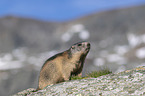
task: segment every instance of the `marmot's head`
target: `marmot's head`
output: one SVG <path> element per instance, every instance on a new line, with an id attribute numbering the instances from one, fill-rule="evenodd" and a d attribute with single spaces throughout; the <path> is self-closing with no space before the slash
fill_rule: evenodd
<path id="1" fill-rule="evenodd" d="M 77 43 L 71 46 L 70 50 L 72 55 L 87 55 L 88 51 L 89 53 L 90 47 L 90 43 L 86 42 L 80 42 L 78 43 Z"/>

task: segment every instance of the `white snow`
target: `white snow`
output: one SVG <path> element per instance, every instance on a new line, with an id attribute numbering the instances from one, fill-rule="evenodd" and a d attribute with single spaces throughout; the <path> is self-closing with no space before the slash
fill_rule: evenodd
<path id="1" fill-rule="evenodd" d="M 37 54 L 34 56 L 30 56 L 26 53 L 28 53 L 27 50 L 28 52 L 27 48 L 17 48 L 19 49 L 15 49 L 11 52 L 13 53 L 5 53 L 1 54 L 0 59 L 0 70 L 2 70 L 15 69 L 20 68 L 26 65 L 26 63 L 28 64 L 32 64 L 36 66 L 37 67 L 39 67 L 43 65 L 45 61 L 46 60 L 50 57 L 57 53 L 58 53 L 58 52 L 54 50 L 49 52 L 45 52 L 43 53 Z"/>
<path id="2" fill-rule="evenodd" d="M 7 61 L 11 61 L 13 58 L 11 54 L 10 53 L 6 53 L 2 58 L 2 60 Z"/>
<path id="3" fill-rule="evenodd" d="M 85 40 L 89 39 L 90 35 L 88 31 L 86 30 L 84 30 L 80 32 L 79 35 L 80 39 Z"/>
<path id="4" fill-rule="evenodd" d="M 138 35 L 132 34 L 134 33 L 129 33 L 127 36 L 129 44 L 131 47 L 134 47 L 142 43 L 145 43 L 145 34 Z"/>
<path id="5" fill-rule="evenodd" d="M 140 44 L 142 40 L 141 40 L 140 36 L 138 36 L 132 33 L 129 33 L 127 36 L 129 44 L 131 47 L 134 47 Z"/>
<path id="6" fill-rule="evenodd" d="M 28 49 L 24 47 L 22 48 L 18 48 L 13 50 L 12 55 L 16 58 L 21 61 L 26 61 L 27 57 L 26 54 Z"/>
<path id="7" fill-rule="evenodd" d="M 64 33 L 61 38 L 64 42 L 67 42 L 71 39 L 72 35 L 68 33 Z"/>
<path id="8" fill-rule="evenodd" d="M 145 47 L 143 47 L 139 49 L 136 51 L 136 57 L 140 59 L 144 59 L 145 57 Z"/>
<path id="9" fill-rule="evenodd" d="M 84 25 L 80 24 L 75 24 L 77 25 L 74 25 L 70 28 L 74 31 L 72 32 L 79 32 L 85 29 Z"/>
<path id="10" fill-rule="evenodd" d="M 22 64 L 25 60 L 26 62 L 27 57 L 26 54 L 26 50 L 28 49 L 24 48 L 19 48 L 12 51 L 14 52 L 11 53 L 5 53 L 5 55 L 1 55 L 0 58 L 0 70 L 5 70 L 19 68 L 23 67 L 23 64 Z"/>
<path id="11" fill-rule="evenodd" d="M 94 59 L 94 65 L 99 66 L 103 66 L 105 64 L 105 60 L 102 58 L 98 58 Z"/>
<path id="12" fill-rule="evenodd" d="M 6 70 L 10 69 L 21 68 L 22 66 L 22 62 L 18 61 L 7 61 L 0 59 L 0 70 Z"/>
<path id="13" fill-rule="evenodd" d="M 119 45 L 114 47 L 116 48 L 114 49 L 116 53 L 120 55 L 124 55 L 125 53 L 129 51 L 129 46 L 125 45 L 119 46 Z"/>
<path id="14" fill-rule="evenodd" d="M 119 65 L 121 65 L 126 64 L 127 60 L 123 57 L 117 54 L 110 54 L 110 56 L 109 54 L 107 58 L 108 62 L 115 63 Z"/>
<path id="15" fill-rule="evenodd" d="M 70 41 L 74 34 L 77 34 L 81 40 L 85 40 L 89 39 L 90 35 L 89 31 L 85 29 L 84 25 L 80 24 L 75 24 L 77 25 L 74 25 L 66 32 L 61 36 L 62 41 L 66 42 Z"/>

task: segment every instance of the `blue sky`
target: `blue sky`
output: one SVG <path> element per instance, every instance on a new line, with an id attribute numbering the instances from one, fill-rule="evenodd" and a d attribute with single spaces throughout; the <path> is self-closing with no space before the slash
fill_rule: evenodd
<path id="1" fill-rule="evenodd" d="M 90 14 L 91 13 L 97 12 L 105 10 L 109 10 L 111 9 L 127 7 L 137 5 L 145 4 L 145 0 L 0 0 L 0 17 L 6 16 L 7 15 L 11 15 L 25 17 L 37 19 L 41 20 L 54 21 L 60 21 L 71 20 L 71 19 L 86 15 Z"/>

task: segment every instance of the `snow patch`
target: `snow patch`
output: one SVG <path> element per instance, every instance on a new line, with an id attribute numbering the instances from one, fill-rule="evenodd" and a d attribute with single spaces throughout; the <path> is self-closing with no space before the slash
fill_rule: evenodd
<path id="1" fill-rule="evenodd" d="M 140 44 L 142 40 L 141 40 L 140 36 L 138 36 L 132 33 L 129 33 L 127 36 L 129 44 L 132 48 Z"/>
<path id="2" fill-rule="evenodd" d="M 126 45 L 122 45 L 124 46 L 115 46 L 115 49 L 113 50 L 115 50 L 117 54 L 122 55 L 123 55 L 127 52 L 129 51 L 129 47 Z"/>
<path id="3" fill-rule="evenodd" d="M 2 60 L 7 61 L 11 61 L 13 58 L 11 54 L 10 53 L 6 53 L 2 58 Z"/>
<path id="4" fill-rule="evenodd" d="M 145 57 L 145 47 L 141 48 L 136 51 L 136 57 L 140 59 L 144 59 Z"/>
<path id="5" fill-rule="evenodd" d="M 90 35 L 88 31 L 86 30 L 82 31 L 79 33 L 79 35 L 80 39 L 85 40 L 89 39 Z"/>
<path id="6" fill-rule="evenodd" d="M 5 61 L 1 59 L 0 60 L 0 70 L 4 70 L 13 69 L 24 67 L 22 65 L 22 62 L 18 61 Z"/>
<path id="7" fill-rule="evenodd" d="M 16 58 L 21 61 L 26 61 L 27 57 L 26 55 L 27 51 L 27 48 L 23 48 L 25 47 L 21 48 L 20 48 L 13 50 L 12 55 Z"/>
<path id="8" fill-rule="evenodd" d="M 64 33 L 61 38 L 64 42 L 68 42 L 72 37 L 72 35 L 68 33 Z"/>
<path id="9" fill-rule="evenodd" d="M 116 64 L 121 65 L 126 64 L 127 60 L 123 57 L 118 55 L 119 54 L 110 54 L 110 56 L 109 54 L 107 58 L 108 62 L 114 63 L 118 63 Z"/>
<path id="10" fill-rule="evenodd" d="M 98 58 L 94 59 L 94 65 L 99 66 L 103 66 L 105 64 L 105 60 L 102 58 Z"/>
<path id="11" fill-rule="evenodd" d="M 66 32 L 61 36 L 62 41 L 66 42 L 70 41 L 73 36 L 73 35 L 77 33 L 78 34 L 80 39 L 82 40 L 86 40 L 89 39 L 90 35 L 90 33 L 85 29 L 84 25 L 80 24 L 75 24 L 77 25 L 74 25 Z"/>
<path id="12" fill-rule="evenodd" d="M 74 25 L 70 28 L 74 31 L 72 32 L 76 32 L 76 33 L 81 31 L 85 29 L 84 25 L 80 24 L 75 24 L 77 25 Z"/>
<path id="13" fill-rule="evenodd" d="M 36 69 L 37 68 L 43 65 L 46 60 L 57 53 L 59 53 L 55 50 L 53 50 L 49 52 L 45 52 L 43 53 L 37 54 L 34 56 L 30 56 L 27 54 L 28 52 L 27 48 L 17 48 L 19 49 L 15 49 L 11 52 L 13 53 L 9 53 L 1 54 L 0 59 L 0 70 L 3 70 L 16 69 L 24 67 L 26 64 L 31 64 L 35 65 Z"/>
<path id="14" fill-rule="evenodd" d="M 25 48 L 19 48 L 14 50 L 13 49 L 12 53 L 5 53 L 5 54 L 0 56 L 0 70 L 6 70 L 19 68 L 23 67 L 23 64 L 22 63 L 27 60 L 26 52 L 27 53 L 26 51 L 28 50 Z"/>

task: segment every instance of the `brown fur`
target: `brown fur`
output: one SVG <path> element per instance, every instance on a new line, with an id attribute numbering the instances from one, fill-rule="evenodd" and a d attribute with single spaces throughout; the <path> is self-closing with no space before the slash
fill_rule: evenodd
<path id="1" fill-rule="evenodd" d="M 47 60 L 42 67 L 41 71 L 40 72 L 39 81 L 38 90 L 42 89 L 48 85 L 54 84 L 65 81 L 69 80 L 72 75 L 76 75 L 81 76 L 83 65 L 84 61 L 86 56 L 89 51 L 90 47 L 90 43 L 86 42 L 79 42 L 81 43 L 77 43 L 72 46 L 71 47 L 71 48 L 61 53 L 55 55 Z"/>

